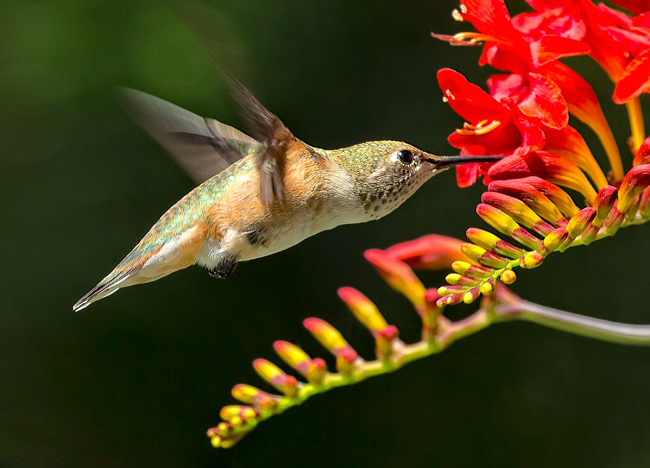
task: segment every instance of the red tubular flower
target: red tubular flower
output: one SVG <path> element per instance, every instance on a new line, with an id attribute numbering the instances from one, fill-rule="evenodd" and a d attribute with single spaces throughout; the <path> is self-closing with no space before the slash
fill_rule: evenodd
<path id="1" fill-rule="evenodd" d="M 386 254 L 403 262 L 415 269 L 444 269 L 449 268 L 454 261 L 461 260 L 468 261 L 467 257 L 461 252 L 461 246 L 463 242 L 457 239 L 440 235 L 428 235 L 417 239 L 397 244 L 385 250 Z"/>
<path id="2" fill-rule="evenodd" d="M 623 171 L 616 143 L 594 92 L 590 85 L 569 67 L 557 61 L 558 58 L 591 53 L 591 44 L 584 41 L 589 29 L 580 14 L 582 0 L 574 0 L 579 3 L 569 9 L 569 2 L 557 0 L 530 0 L 529 2 L 538 12 L 516 17 L 511 20 L 503 0 L 462 0 L 460 18 L 472 23 L 479 33 L 461 33 L 454 36 L 454 41 L 484 42 L 485 46 L 479 64 L 487 63 L 498 69 L 512 72 L 512 75 L 494 77 L 491 81 L 491 93 L 499 98 L 508 97 L 519 107 L 519 111 L 526 116 L 535 119 L 548 128 L 561 129 L 568 123 L 568 110 L 592 128 L 599 137 L 605 148 L 616 180 L 622 180 Z M 600 187 L 604 186 L 602 180 L 596 183 Z M 615 24 L 609 18 L 606 24 Z M 600 11 L 601 16 L 608 14 Z M 435 36 L 443 39 L 447 37 Z"/>
<path id="3" fill-rule="evenodd" d="M 520 112 L 517 107 L 507 102 L 499 102 L 479 87 L 468 82 L 462 74 L 450 69 L 441 69 L 438 73 L 438 81 L 448 104 L 467 121 L 463 128 L 458 130 L 449 137 L 449 143 L 453 146 L 461 149 L 461 154 L 492 154 L 501 155 L 524 154 L 544 147 L 544 132 Z M 486 175 L 490 163 L 462 165 L 457 168 L 458 186 L 465 187 L 474 184 L 480 175 Z"/>
<path id="4" fill-rule="evenodd" d="M 458 130 L 449 137 L 450 144 L 461 149 L 461 154 L 498 154 L 523 156 L 529 153 L 545 149 L 565 158 L 585 171 L 600 189 L 609 184 L 583 139 L 576 130 L 566 124 L 560 129 L 547 126 L 539 119 L 534 119 L 522 114 L 521 105 L 515 106 L 507 95 L 511 96 L 522 83 L 515 75 L 495 75 L 487 82 L 493 95 L 490 95 L 477 86 L 470 83 L 459 73 L 450 69 L 443 69 L 438 72 L 439 83 L 451 107 L 468 121 L 463 128 Z M 491 164 L 470 164 L 457 168 L 458 183 L 461 187 L 473 184 L 480 175 L 485 175 Z M 556 100 L 561 99 L 559 89 L 549 81 L 549 90 L 554 89 L 559 93 L 556 97 L 551 90 L 544 100 L 548 113 L 546 120 L 551 121 L 554 117 L 560 120 L 566 119 L 562 104 L 554 108 Z M 536 101 L 530 95 L 521 102 L 534 108 L 541 98 Z M 490 177 L 486 178 L 486 183 L 490 182 Z M 594 194 L 588 191 L 590 197 Z"/>
<path id="5" fill-rule="evenodd" d="M 578 40 L 587 46 L 590 54 L 603 68 L 617 85 L 614 97 L 615 102 L 622 103 L 646 90 L 648 75 L 646 65 L 647 58 L 640 57 L 650 44 L 650 36 L 647 30 L 647 22 L 643 16 L 637 20 L 601 4 L 596 6 L 589 0 L 574 0 L 570 2 L 555 0 L 529 0 L 528 2 L 537 12 L 520 15 L 512 21 L 521 32 L 531 32 L 536 35 L 553 34 L 564 39 Z M 617 3 L 637 14 L 650 11 L 650 4 L 644 1 L 625 1 Z"/>
<path id="6" fill-rule="evenodd" d="M 564 128 L 568 123 L 568 107 L 559 87 L 551 80 L 537 73 L 529 73 L 527 77 L 518 74 L 500 75 L 493 75 L 487 82 L 491 95 L 496 99 L 510 98 L 517 105 L 519 110 L 525 115 L 532 118 L 537 118 L 545 125 L 551 128 L 558 129 Z"/>
<path id="7" fill-rule="evenodd" d="M 614 102 L 620 104 L 637 97 L 641 94 L 650 91 L 650 49 L 648 49 L 638 55 L 635 59 L 630 62 L 622 74 L 615 88 L 613 96 Z"/>
<path id="8" fill-rule="evenodd" d="M 405 295 L 415 307 L 422 307 L 424 304 L 425 288 L 409 266 L 406 263 L 399 260 L 383 251 L 376 249 L 371 249 L 364 252 L 365 259 L 372 264 L 387 283 L 396 290 Z"/>
<path id="9" fill-rule="evenodd" d="M 593 202 L 596 192 L 586 178 L 583 172 L 574 164 L 562 157 L 545 151 L 538 151 L 522 156 L 514 156 L 506 158 L 493 165 L 489 172 L 490 177 L 495 180 L 516 179 L 532 176 L 537 176 L 554 184 L 570 188 L 583 194 L 589 203 Z"/>

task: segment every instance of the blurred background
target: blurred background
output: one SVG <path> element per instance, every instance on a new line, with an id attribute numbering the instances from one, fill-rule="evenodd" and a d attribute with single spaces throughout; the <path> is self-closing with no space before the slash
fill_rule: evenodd
<path id="1" fill-rule="evenodd" d="M 162 466 L 234 467 L 277 466 L 650 466 L 650 349 L 602 343 L 522 323 L 500 324 L 456 344 L 443 354 L 410 365 L 396 373 L 322 395 L 261 425 L 232 450 L 212 449 L 204 431 L 217 423 L 220 406 L 232 403 L 230 388 L 239 381 L 260 385 L 249 363 L 256 357 L 273 358 L 271 343 L 279 338 L 295 341 L 311 354 L 325 354 L 300 326 L 304 317 L 317 316 L 336 324 L 364 356 L 372 356 L 373 342 L 337 299 L 336 288 L 349 284 L 367 293 L 408 341 L 418 339 L 419 322 L 406 300 L 390 290 L 361 257 L 365 248 L 384 247 L 432 232 L 461 237 L 468 226 L 483 226 L 474 212 L 482 187 L 458 190 L 451 172 L 434 179 L 393 215 L 370 224 L 343 227 L 319 235 L 281 254 L 242 264 L 231 279 L 217 282 L 201 268 L 191 268 L 152 284 L 126 289 L 78 314 L 70 306 L 114 267 L 167 208 L 194 186 L 157 145 L 122 112 L 114 96 L 117 85 L 138 88 L 202 114 L 239 126 L 242 120 L 197 35 L 228 56 L 252 91 L 300 138 L 318 147 L 333 148 L 373 139 L 400 139 L 440 154 L 452 152 L 445 139 L 462 121 L 444 105 L 434 77 L 437 69 L 451 66 L 481 85 L 490 72 L 477 66 L 478 48 L 452 48 L 431 38 L 429 32 L 454 33 L 470 27 L 450 19 L 455 0 L 386 2 L 331 0 L 327 2 L 227 0 L 213 1 L 214 13 L 200 15 L 195 32 L 161 1 L 0 1 L 0 192 L 2 196 L 0 246 L 0 465 L 9 467 Z M 615 238 L 549 258 L 542 268 L 522 273 L 513 290 L 531 300 L 580 313 L 634 323 L 650 322 L 646 292 L 649 256 L 647 226 L 622 230 Z M 629 132 L 624 110 L 607 102 L 614 87 L 587 59 L 570 62 L 594 83 L 623 150 Z M 443 274 L 423 274 L 426 285 L 441 285 Z"/>

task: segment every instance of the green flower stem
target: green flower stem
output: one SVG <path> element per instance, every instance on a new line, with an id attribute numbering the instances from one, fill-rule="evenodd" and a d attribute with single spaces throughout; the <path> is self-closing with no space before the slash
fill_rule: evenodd
<path id="1" fill-rule="evenodd" d="M 521 300 L 517 303 L 496 305 L 493 309 L 494 322 L 517 320 L 527 321 L 558 330 L 578 335 L 619 344 L 634 345 L 650 345 L 650 325 L 639 325 L 619 323 L 572 313 Z"/>
<path id="2" fill-rule="evenodd" d="M 211 435 L 213 443 L 217 446 L 230 447 L 261 422 L 290 408 L 301 404 L 311 397 L 335 388 L 354 384 L 375 376 L 392 372 L 413 361 L 418 360 L 443 351 L 457 340 L 474 334 L 495 323 L 514 321 L 526 321 L 565 332 L 609 342 L 630 345 L 650 345 L 650 325 L 638 325 L 619 323 L 580 315 L 532 303 L 521 299 L 501 284 L 492 294 L 483 298 L 480 309 L 465 319 L 453 322 L 442 315 L 438 316 L 438 324 L 434 335 L 428 335 L 430 331 L 423 333 L 423 339 L 415 343 L 407 344 L 400 340 L 393 341 L 393 351 L 389 358 L 366 361 L 359 358 L 349 372 L 328 372 L 319 383 L 301 383 L 295 396 L 278 396 L 274 406 L 262 409 L 256 417 L 232 426 L 227 435 Z"/>

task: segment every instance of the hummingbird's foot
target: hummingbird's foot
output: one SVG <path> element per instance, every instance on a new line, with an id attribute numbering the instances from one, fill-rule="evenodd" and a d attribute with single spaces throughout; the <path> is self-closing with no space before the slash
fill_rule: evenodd
<path id="1" fill-rule="evenodd" d="M 233 255 L 225 255 L 219 262 L 216 266 L 208 270 L 209 275 L 214 278 L 220 279 L 224 279 L 228 278 L 232 275 L 236 268 L 238 263 L 237 258 Z"/>

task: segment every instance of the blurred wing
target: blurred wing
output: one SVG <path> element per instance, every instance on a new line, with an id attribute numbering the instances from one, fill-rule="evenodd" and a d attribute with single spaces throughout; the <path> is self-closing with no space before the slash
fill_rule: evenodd
<path id="1" fill-rule="evenodd" d="M 225 72 L 226 77 L 230 83 L 233 94 L 241 107 L 249 129 L 253 136 L 260 141 L 262 145 L 255 155 L 256 163 L 260 177 L 260 194 L 263 204 L 268 206 L 276 199 L 282 199 L 284 195 L 283 174 L 287 146 L 296 139 L 278 117 L 269 111 L 236 79 Z"/>
<path id="2" fill-rule="evenodd" d="M 232 127 L 209 118 L 204 118 L 173 104 L 142 92 L 130 89 L 121 89 L 126 108 L 131 117 L 141 126 L 162 146 L 171 154 L 179 165 L 198 183 L 202 183 L 261 146 L 260 142 Z"/>

